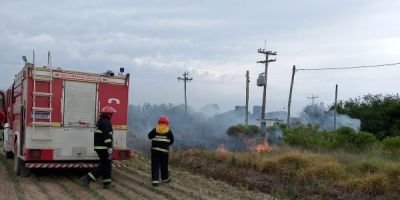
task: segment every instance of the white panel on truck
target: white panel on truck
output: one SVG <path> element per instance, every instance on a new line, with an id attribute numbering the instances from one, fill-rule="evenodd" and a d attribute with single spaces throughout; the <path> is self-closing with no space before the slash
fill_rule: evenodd
<path id="1" fill-rule="evenodd" d="M 74 81 L 64 81 L 64 99 L 63 122 L 64 126 L 85 126 L 85 124 L 92 127 L 95 126 L 97 103 L 97 84 L 95 83 L 80 82 Z"/>

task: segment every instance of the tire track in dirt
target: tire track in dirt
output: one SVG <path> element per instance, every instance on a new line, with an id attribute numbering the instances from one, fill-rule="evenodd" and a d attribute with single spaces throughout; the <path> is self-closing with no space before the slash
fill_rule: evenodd
<path id="1" fill-rule="evenodd" d="M 185 170 L 177 169 L 172 167 L 170 170 L 173 182 L 173 183 L 177 182 L 180 187 L 193 190 L 198 194 L 205 196 L 211 199 L 247 199 L 251 200 L 256 199 L 272 199 L 274 198 L 262 192 L 252 191 L 248 190 L 247 188 L 229 185 L 229 184 L 225 182 L 207 178 L 201 175 L 193 174 Z M 145 176 L 150 176 L 149 172 L 147 173 L 150 163 L 149 161 L 139 156 L 133 158 L 130 162 L 129 169 L 133 169 Z"/>
<path id="2" fill-rule="evenodd" d="M 3 184 L 2 185 L 1 183 L 0 190 L 1 197 L 5 199 L 6 200 L 11 200 L 18 199 L 15 187 L 13 185 L 11 180 L 10 179 L 6 169 L 4 165 L 6 161 L 4 157 L 4 155 L 0 155 L 1 159 L 0 173 L 0 179 Z"/>
<path id="3" fill-rule="evenodd" d="M 111 189 L 104 189 L 102 183 L 99 183 L 99 181 L 95 181 L 97 182 L 92 182 L 90 185 L 91 188 L 95 189 L 97 193 L 98 193 L 106 199 L 114 200 L 118 200 L 127 199 L 123 196 L 122 196 Z"/>
<path id="4" fill-rule="evenodd" d="M 167 189 L 167 192 L 178 193 L 177 198 L 195 199 L 200 200 L 204 199 L 205 200 L 214 199 L 204 196 L 204 193 L 201 193 L 195 190 L 190 189 L 184 186 L 184 184 L 179 185 L 179 180 L 178 182 L 174 180 L 167 184 L 162 184 L 163 189 Z M 134 174 L 140 178 L 147 180 L 150 180 L 151 178 L 150 174 L 144 172 L 144 170 L 137 169 L 134 167 L 130 166 L 129 168 L 124 168 L 121 170 L 129 174 Z M 179 196 L 183 196 L 184 197 L 179 197 Z"/>
<path id="5" fill-rule="evenodd" d="M 25 199 L 28 200 L 51 200 L 51 197 L 46 193 L 45 192 L 42 187 L 41 188 L 37 182 L 35 182 L 34 177 L 18 177 L 19 180 L 21 184 L 21 187 L 24 189 L 25 193 Z"/>
<path id="6" fill-rule="evenodd" d="M 164 200 L 169 199 L 171 199 L 161 194 L 158 193 L 156 188 L 152 190 L 149 188 L 153 187 L 150 185 L 146 185 L 146 183 L 130 179 L 130 177 L 129 177 L 124 174 L 122 174 L 123 172 L 114 169 L 114 174 L 113 176 L 118 184 L 123 186 L 129 189 L 134 191 L 135 193 L 140 194 L 146 199 Z"/>
<path id="7" fill-rule="evenodd" d="M 97 200 L 97 198 L 86 189 L 72 181 L 69 177 L 61 177 L 60 180 L 65 186 L 75 193 L 78 199 L 87 200 Z"/>
<path id="8" fill-rule="evenodd" d="M 141 200 L 152 199 L 148 197 L 147 197 L 142 194 L 139 193 L 136 188 L 132 188 L 132 186 L 125 184 L 118 180 L 113 180 L 116 187 L 119 191 L 129 197 L 130 199 Z"/>
<path id="9" fill-rule="evenodd" d="M 195 194 L 202 196 L 200 199 L 238 199 L 231 196 L 227 196 L 222 194 L 221 192 L 215 191 L 216 188 L 221 186 L 216 186 L 210 187 L 208 183 L 204 184 L 198 184 L 198 181 L 194 181 L 200 178 L 199 176 L 195 176 L 189 173 L 181 173 L 181 171 L 177 172 L 171 168 L 170 171 L 172 178 L 172 185 L 183 190 L 187 190 L 191 191 Z M 129 169 L 134 170 L 138 173 L 140 173 L 144 176 L 149 176 L 150 178 L 150 173 L 144 173 L 150 170 L 146 169 L 149 168 L 150 164 L 147 160 L 141 159 L 139 158 L 135 163 L 131 162 Z"/>
<path id="10" fill-rule="evenodd" d="M 38 183 L 43 186 L 43 188 L 45 191 L 50 197 L 50 199 L 65 200 L 74 200 L 73 196 L 72 196 L 69 194 L 59 185 L 50 177 L 38 177 Z"/>

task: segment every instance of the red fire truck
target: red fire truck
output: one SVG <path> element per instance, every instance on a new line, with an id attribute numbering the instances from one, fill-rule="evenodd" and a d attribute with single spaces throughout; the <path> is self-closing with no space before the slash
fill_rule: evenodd
<path id="1" fill-rule="evenodd" d="M 64 70 L 60 68 L 37 67 L 28 62 L 21 71 L 17 74 L 11 87 L 6 91 L 0 93 L 0 105 L 6 115 L 4 127 L 4 148 L 7 158 L 13 158 L 13 162 L 15 173 L 24 176 L 28 175 L 31 168 L 91 168 L 96 166 L 97 155 L 93 149 L 94 131 L 99 114 L 99 110 L 106 105 L 112 106 L 118 111 L 112 118 L 114 145 L 114 165 L 118 167 L 123 164 L 117 161 L 130 159 L 131 152 L 126 145 L 128 100 L 129 74 L 123 74 L 123 69 L 118 75 L 111 72 L 101 74 Z"/>

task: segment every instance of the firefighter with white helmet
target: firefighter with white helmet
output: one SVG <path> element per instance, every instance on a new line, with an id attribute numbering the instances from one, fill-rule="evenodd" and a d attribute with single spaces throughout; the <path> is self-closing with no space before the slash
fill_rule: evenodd
<path id="1" fill-rule="evenodd" d="M 152 140 L 151 155 L 151 161 L 152 183 L 153 186 L 158 186 L 160 182 L 159 179 L 159 172 L 161 168 L 161 182 L 167 183 L 171 181 L 169 174 L 168 164 L 169 156 L 169 146 L 174 143 L 174 137 L 169 127 L 169 118 L 165 115 L 160 115 L 156 128 L 152 129 L 148 134 L 148 139 Z"/>
<path id="2" fill-rule="evenodd" d="M 112 115 L 117 112 L 113 107 L 109 106 L 104 106 L 101 111 L 100 118 L 97 123 L 96 128 L 94 132 L 94 149 L 99 156 L 100 162 L 98 166 L 84 177 L 82 179 L 82 183 L 84 187 L 88 187 L 91 181 L 95 181 L 98 177 L 102 176 L 103 188 L 109 189 L 111 182 L 112 159 L 113 147 L 113 131 L 111 121 Z"/>

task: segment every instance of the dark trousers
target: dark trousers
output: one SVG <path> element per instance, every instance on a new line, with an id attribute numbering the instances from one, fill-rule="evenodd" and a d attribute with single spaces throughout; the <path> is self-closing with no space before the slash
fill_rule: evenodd
<path id="1" fill-rule="evenodd" d="M 151 162 L 152 182 L 155 183 L 159 183 L 159 172 L 161 168 L 161 180 L 164 181 L 168 181 L 169 179 L 168 159 L 169 155 L 167 152 L 163 152 L 152 149 L 151 152 Z"/>
<path id="2" fill-rule="evenodd" d="M 104 183 L 106 185 L 111 183 L 111 176 L 112 164 L 112 160 L 109 160 L 108 157 L 109 156 L 107 150 L 96 150 L 97 155 L 98 154 L 100 161 L 99 165 L 88 174 L 90 178 L 94 181 L 99 177 L 102 176 L 103 181 L 103 185 Z"/>

